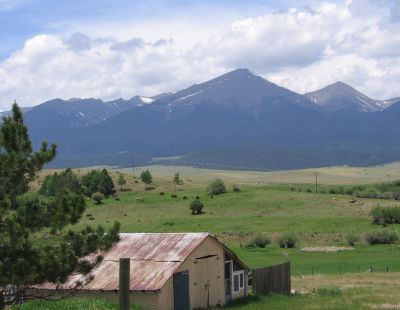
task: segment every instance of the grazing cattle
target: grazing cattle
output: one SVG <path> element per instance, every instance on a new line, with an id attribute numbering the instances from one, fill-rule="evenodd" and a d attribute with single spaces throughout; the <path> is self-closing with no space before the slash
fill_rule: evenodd
<path id="1" fill-rule="evenodd" d="M 163 192 L 158 193 L 161 195 L 159 196 L 162 196 L 166 193 Z"/>
<path id="2" fill-rule="evenodd" d="M 128 214 L 124 214 L 125 218 L 127 215 Z"/>
<path id="3" fill-rule="evenodd" d="M 187 197 L 186 196 L 182 196 L 184 197 L 181 199 L 186 200 L 187 200 Z"/>
<path id="4" fill-rule="evenodd" d="M 352 200 L 348 203 L 353 204 L 357 202 L 358 201 L 354 199 L 355 200 Z"/>
<path id="5" fill-rule="evenodd" d="M 177 195 L 173 194 L 172 193 L 171 198 L 177 198 Z"/>

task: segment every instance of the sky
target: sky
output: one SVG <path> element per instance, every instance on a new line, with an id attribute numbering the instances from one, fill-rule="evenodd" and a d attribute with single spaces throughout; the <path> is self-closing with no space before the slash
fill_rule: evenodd
<path id="1" fill-rule="evenodd" d="M 277 84 L 301 93 L 315 90 L 340 80 L 373 98 L 384 99 L 400 96 L 400 0 L 345 0 L 341 1 L 285 0 L 206 0 L 202 1 L 186 0 L 91 0 L 69 1 L 39 0 L 0 0 L 0 110 L 8 110 L 15 99 L 22 106 L 32 106 L 54 98 L 99 98 L 105 100 L 120 98 L 128 99 L 136 95 L 150 96 L 183 88 L 212 78 L 237 68 L 245 68 Z"/>

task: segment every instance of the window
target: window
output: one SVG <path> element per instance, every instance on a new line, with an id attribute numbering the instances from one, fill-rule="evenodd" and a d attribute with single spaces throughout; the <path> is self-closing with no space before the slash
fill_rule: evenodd
<path id="1" fill-rule="evenodd" d="M 234 276 L 233 274 L 233 292 L 238 292 L 240 288 L 239 287 L 239 274 L 235 274 Z"/>
<path id="2" fill-rule="evenodd" d="M 233 291 L 234 293 L 238 292 L 242 289 L 244 288 L 244 272 L 243 270 L 241 271 L 237 271 L 233 273 Z"/>

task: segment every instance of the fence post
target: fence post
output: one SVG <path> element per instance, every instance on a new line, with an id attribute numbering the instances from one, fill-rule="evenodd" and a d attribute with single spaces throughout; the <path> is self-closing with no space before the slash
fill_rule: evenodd
<path id="1" fill-rule="evenodd" d="M 130 306 L 129 298 L 130 282 L 130 258 L 120 258 L 119 263 L 119 309 L 122 310 L 129 310 Z"/>
<path id="2" fill-rule="evenodd" d="M 5 304 L 4 291 L 0 290 L 0 310 L 6 309 L 5 308 Z"/>

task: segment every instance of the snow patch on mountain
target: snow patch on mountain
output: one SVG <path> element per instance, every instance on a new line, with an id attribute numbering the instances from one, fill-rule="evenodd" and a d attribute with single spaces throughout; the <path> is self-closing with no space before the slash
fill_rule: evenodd
<path id="1" fill-rule="evenodd" d="M 152 104 L 150 103 L 154 102 L 154 99 L 149 97 L 140 97 L 140 100 L 147 104 Z"/>

